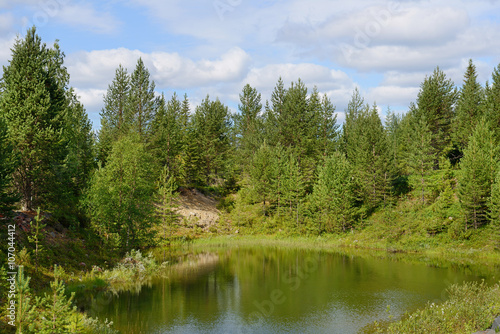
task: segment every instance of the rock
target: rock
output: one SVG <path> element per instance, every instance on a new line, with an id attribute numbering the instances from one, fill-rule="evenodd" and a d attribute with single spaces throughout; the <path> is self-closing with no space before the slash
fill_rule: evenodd
<path id="1" fill-rule="evenodd" d="M 500 316 L 495 319 L 491 328 L 494 332 L 498 330 L 499 332 L 500 330 Z"/>

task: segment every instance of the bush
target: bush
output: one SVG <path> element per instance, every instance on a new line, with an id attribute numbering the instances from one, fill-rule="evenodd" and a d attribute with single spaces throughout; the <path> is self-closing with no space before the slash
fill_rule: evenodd
<path id="1" fill-rule="evenodd" d="M 432 303 L 426 307 L 411 314 L 407 314 L 404 319 L 389 326 L 387 333 L 469 333 L 490 327 L 494 319 L 500 312 L 500 287 L 497 285 L 488 287 L 483 283 L 472 282 L 459 285 L 453 285 L 448 289 L 449 299 L 443 303 L 439 305 Z"/>

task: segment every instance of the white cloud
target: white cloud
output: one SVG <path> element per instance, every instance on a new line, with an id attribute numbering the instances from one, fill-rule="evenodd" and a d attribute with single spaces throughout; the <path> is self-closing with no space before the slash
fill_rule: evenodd
<path id="1" fill-rule="evenodd" d="M 13 47 L 16 37 L 14 36 L 9 37 L 5 38 L 0 38 L 0 70 L 2 65 L 4 66 L 8 65 L 8 61 L 11 59 L 12 53 L 11 48 Z"/>
<path id="2" fill-rule="evenodd" d="M 120 24 L 110 13 L 97 11 L 93 6 L 87 3 L 78 3 L 76 4 L 68 4 L 66 5 L 62 4 L 58 9 L 54 10 L 54 16 L 57 20 L 66 25 L 80 28 L 91 31 L 95 33 L 108 34 L 115 32 Z"/>
<path id="3" fill-rule="evenodd" d="M 384 106 L 408 106 L 410 102 L 415 101 L 418 93 L 420 89 L 418 86 L 414 87 L 388 86 L 378 86 L 370 89 L 367 95 L 366 102 L 372 103 L 375 102 L 379 105 Z"/>
<path id="4" fill-rule="evenodd" d="M 231 82 L 242 79 L 246 73 L 251 59 L 247 53 L 239 48 L 234 48 L 223 54 L 216 60 L 203 59 L 198 61 L 194 61 L 175 53 L 160 52 L 146 53 L 136 50 L 131 50 L 124 48 L 119 49 L 84 52 L 80 52 L 67 57 L 67 66 L 72 78 L 72 82 L 83 87 L 105 87 L 112 81 L 116 69 L 120 64 L 132 72 L 135 68 L 138 58 L 142 58 L 149 70 L 152 78 L 159 87 L 168 87 L 185 88 L 215 84 L 222 81 Z"/>

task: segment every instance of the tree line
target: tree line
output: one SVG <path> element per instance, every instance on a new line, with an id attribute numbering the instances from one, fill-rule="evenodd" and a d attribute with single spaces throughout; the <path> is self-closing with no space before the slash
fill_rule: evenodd
<path id="1" fill-rule="evenodd" d="M 366 103 L 356 88 L 345 112 L 345 123 L 337 124 L 336 108 L 328 96 L 306 86 L 300 79 L 286 87 L 282 79 L 278 80 L 269 100 L 264 102 L 259 91 L 247 84 L 242 89 L 237 113 L 232 113 L 219 99 L 208 96 L 193 111 L 187 95 L 167 97 L 155 94 L 155 84 L 141 58 L 131 73 L 120 65 L 105 94 L 99 131 L 94 134 L 84 107 L 69 84 L 69 75 L 64 65 L 64 54 L 57 43 L 48 48 L 32 27 L 23 39 L 18 39 L 12 49 L 12 58 L 4 68 L 0 86 L 0 210 L 7 211 L 17 205 L 24 210 L 33 210 L 39 207 L 51 212 L 67 226 L 82 224 L 93 229 L 110 245 L 127 249 L 150 242 L 155 225 L 173 223 L 176 192 L 179 186 L 205 188 L 223 195 L 235 194 L 236 201 L 227 210 L 249 205 L 259 206 L 260 216 L 297 228 L 306 226 L 311 233 L 338 233 L 360 227 L 365 220 L 376 211 L 395 206 L 402 201 L 411 200 L 423 206 L 436 205 L 442 208 L 456 207 L 459 213 L 455 223 L 460 231 L 500 222 L 500 172 L 498 168 L 500 131 L 500 65 L 493 72 L 491 84 L 481 85 L 478 81 L 475 65 L 470 61 L 459 90 L 439 67 L 421 83 L 418 95 L 405 114 L 399 115 L 389 110 L 383 123 L 378 105 Z"/>

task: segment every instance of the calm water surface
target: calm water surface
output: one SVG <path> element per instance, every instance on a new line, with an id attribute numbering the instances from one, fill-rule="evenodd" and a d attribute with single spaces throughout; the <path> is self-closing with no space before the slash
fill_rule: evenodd
<path id="1" fill-rule="evenodd" d="M 397 317 L 424 305 L 429 301 L 443 301 L 446 297 L 445 290 L 450 284 L 487 278 L 488 283 L 495 279 L 488 274 L 458 266 L 443 268 L 365 256 L 361 257 L 329 252 L 298 250 L 268 247 L 222 249 L 215 253 L 206 253 L 193 256 L 182 264 L 175 265 L 163 278 L 157 278 L 139 290 L 122 292 L 114 296 L 94 296 L 89 313 L 102 319 L 109 318 L 122 333 L 340 333 L 357 333 L 365 326 L 374 321 L 388 318 L 388 305 L 391 314 Z"/>

